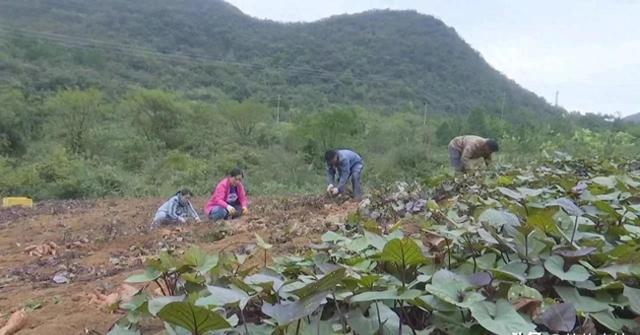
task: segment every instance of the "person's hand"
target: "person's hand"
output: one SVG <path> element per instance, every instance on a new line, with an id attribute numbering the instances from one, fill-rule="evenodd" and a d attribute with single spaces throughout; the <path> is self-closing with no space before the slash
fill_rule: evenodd
<path id="1" fill-rule="evenodd" d="M 326 190 L 327 193 L 331 193 L 333 188 L 334 188 L 334 185 L 333 184 L 329 184 Z"/>
<path id="2" fill-rule="evenodd" d="M 249 211 L 250 210 L 246 207 L 243 207 L 242 212 L 243 215 L 248 215 Z"/>
<path id="3" fill-rule="evenodd" d="M 178 221 L 183 224 L 186 223 L 186 219 L 182 217 L 178 217 Z"/>
<path id="4" fill-rule="evenodd" d="M 236 209 L 232 206 L 231 205 L 227 205 L 226 210 L 227 208 L 228 213 L 232 216 L 233 216 L 237 213 Z"/>
<path id="5" fill-rule="evenodd" d="M 337 187 L 333 187 L 331 190 L 331 194 L 336 195 L 340 192 L 339 191 Z"/>
<path id="6" fill-rule="evenodd" d="M 197 223 L 201 223 L 201 219 L 200 218 L 196 218 L 195 221 Z"/>

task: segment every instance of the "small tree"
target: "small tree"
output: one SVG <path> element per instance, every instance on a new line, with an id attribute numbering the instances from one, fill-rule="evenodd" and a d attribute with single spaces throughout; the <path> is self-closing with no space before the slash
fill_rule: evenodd
<path id="1" fill-rule="evenodd" d="M 78 154 L 84 151 L 86 137 L 95 120 L 102 101 L 102 93 L 96 89 L 84 90 L 69 90 L 60 92 L 48 100 L 46 104 L 46 109 L 50 112 L 49 117 L 50 133 L 63 139 L 65 147 L 73 153 Z"/>
<path id="2" fill-rule="evenodd" d="M 129 111 L 135 123 L 148 140 L 159 139 L 170 149 L 176 148 L 182 143 L 182 139 L 178 138 L 176 131 L 183 125 L 184 115 L 189 109 L 179 102 L 174 94 L 158 90 L 141 90 L 127 97 L 124 103 L 124 108 Z"/>
<path id="3" fill-rule="evenodd" d="M 456 136 L 455 135 L 451 126 L 449 122 L 445 121 L 438 127 L 436 131 L 436 135 L 437 143 L 440 145 L 447 145 L 452 138 Z"/>
<path id="4" fill-rule="evenodd" d="M 270 112 L 268 107 L 255 101 L 249 100 L 242 102 L 230 101 L 222 104 L 221 109 L 222 113 L 235 131 L 243 140 L 247 140 L 251 138 L 258 124 L 269 120 Z"/>
<path id="5" fill-rule="evenodd" d="M 474 108 L 470 113 L 467 118 L 466 123 L 466 129 L 468 134 L 483 136 L 489 136 L 489 130 L 486 119 L 485 115 L 486 111 L 482 108 Z"/>

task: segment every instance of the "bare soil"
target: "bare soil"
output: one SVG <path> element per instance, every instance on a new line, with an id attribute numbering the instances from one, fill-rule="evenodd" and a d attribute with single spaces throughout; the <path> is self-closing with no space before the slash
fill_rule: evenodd
<path id="1" fill-rule="evenodd" d="M 205 219 L 199 224 L 190 224 L 177 229 L 170 227 L 148 230 L 155 210 L 165 199 L 158 198 L 136 199 L 106 199 L 90 201 L 50 201 L 39 203 L 32 209 L 16 208 L 0 209 L 0 327 L 12 312 L 27 307 L 27 324 L 17 335 L 42 334 L 105 334 L 121 314 L 107 310 L 89 299 L 88 294 L 95 292 L 111 293 L 131 274 L 142 269 L 146 260 L 165 248 L 184 250 L 194 243 L 208 251 L 227 250 L 252 254 L 244 266 L 263 264 L 262 253 L 255 252 L 255 232 L 274 245 L 271 256 L 296 253 L 306 250 L 310 242 L 317 242 L 322 233 L 345 221 L 345 216 L 357 209 L 357 203 L 351 201 L 341 203 L 318 196 L 305 196 L 293 198 L 254 198 L 249 216 L 226 222 L 230 232 L 220 240 L 220 226 Z M 55 255 L 37 256 L 24 251 L 27 246 L 52 242 L 59 246 Z M 57 284 L 53 279 L 57 274 L 69 279 L 68 283 Z M 194 199 L 193 204 L 200 208 L 206 199 Z"/>

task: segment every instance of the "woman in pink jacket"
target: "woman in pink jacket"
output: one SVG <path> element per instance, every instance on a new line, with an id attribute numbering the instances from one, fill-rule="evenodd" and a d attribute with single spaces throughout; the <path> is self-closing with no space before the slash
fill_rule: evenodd
<path id="1" fill-rule="evenodd" d="M 211 197 L 205 205 L 205 212 L 211 220 L 230 219 L 235 218 L 248 213 L 248 202 L 242 181 L 243 177 L 243 171 L 238 168 L 234 168 L 229 175 L 220 181 L 213 192 Z"/>

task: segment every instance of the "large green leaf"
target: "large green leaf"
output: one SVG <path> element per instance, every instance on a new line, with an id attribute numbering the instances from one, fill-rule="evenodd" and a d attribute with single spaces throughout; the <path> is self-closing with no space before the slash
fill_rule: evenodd
<path id="1" fill-rule="evenodd" d="M 547 270 L 552 274 L 562 280 L 580 282 L 585 281 L 589 279 L 590 275 L 586 268 L 581 265 L 577 264 L 572 265 L 566 272 L 564 269 L 564 258 L 555 255 L 550 257 L 545 261 L 544 265 Z"/>
<path id="2" fill-rule="evenodd" d="M 389 241 L 385 246 L 381 255 L 381 260 L 395 263 L 397 266 L 405 268 L 422 264 L 425 262 L 425 258 L 420 248 L 412 238 L 405 238 L 403 239 L 394 239 Z"/>
<path id="3" fill-rule="evenodd" d="M 432 280 L 432 284 L 425 285 L 425 290 L 440 299 L 450 304 L 465 308 L 469 308 L 474 303 L 484 300 L 484 296 L 472 290 L 471 286 L 465 278 L 447 270 L 440 270 L 433 275 Z"/>
<path id="4" fill-rule="evenodd" d="M 610 330 L 617 332 L 622 330 L 623 324 L 620 319 L 616 318 L 610 311 L 602 311 L 590 314 L 596 321 Z"/>
<path id="5" fill-rule="evenodd" d="M 183 328 L 191 332 L 196 335 L 203 335 L 212 331 L 230 328 L 232 326 L 223 317 L 205 308 L 197 306 L 187 302 L 172 302 L 165 306 L 158 314 L 161 319 L 169 323 Z"/>
<path id="6" fill-rule="evenodd" d="M 160 310 L 170 303 L 175 302 L 180 302 L 184 300 L 185 296 L 181 295 L 182 296 L 171 296 L 157 297 L 149 300 L 148 305 L 148 309 L 149 313 L 155 316 L 160 312 Z"/>
<path id="7" fill-rule="evenodd" d="M 566 287 L 554 286 L 555 290 L 564 302 L 573 304 L 577 311 L 582 312 L 596 312 L 605 311 L 610 308 L 608 304 L 597 300 L 594 298 L 580 295 L 578 290 L 572 287 Z"/>
<path id="8" fill-rule="evenodd" d="M 386 305 L 379 302 L 377 302 L 370 305 L 368 312 L 369 316 L 365 317 L 360 311 L 354 310 L 346 316 L 350 327 L 356 332 L 354 333 L 365 335 L 365 334 L 394 335 L 399 334 L 400 320 L 398 315 Z M 403 334 L 410 334 L 412 330 L 403 324 Z M 381 329 L 382 334 L 379 333 Z"/>
<path id="9" fill-rule="evenodd" d="M 130 276 L 126 279 L 125 280 L 126 283 L 141 283 L 153 281 L 159 278 L 162 274 L 161 272 L 151 268 L 147 268 L 144 273 L 135 274 Z"/>
<path id="10" fill-rule="evenodd" d="M 267 243 L 256 233 L 255 234 L 256 242 L 259 247 L 264 250 L 268 250 L 272 248 L 273 247 L 271 244 Z"/>
<path id="11" fill-rule="evenodd" d="M 230 289 L 221 287 L 213 286 L 207 286 L 207 290 L 210 292 L 210 296 L 203 297 L 197 300 L 196 303 L 197 306 L 225 306 L 225 305 L 238 303 L 240 308 L 240 309 L 244 309 L 250 298 L 244 291 Z"/>
<path id="12" fill-rule="evenodd" d="M 508 188 L 501 187 L 497 187 L 498 191 L 504 195 L 514 200 L 519 201 L 525 198 L 524 197 L 520 192 L 519 192 L 512 190 Z"/>
<path id="13" fill-rule="evenodd" d="M 274 275 L 267 274 L 263 273 L 258 273 L 244 278 L 244 283 L 251 285 L 258 285 L 269 284 L 274 291 L 278 291 L 284 284 L 284 282 L 281 278 Z"/>
<path id="14" fill-rule="evenodd" d="M 368 301 L 381 300 L 412 300 L 422 295 L 422 292 L 419 290 L 412 289 L 401 292 L 395 289 L 389 289 L 385 291 L 371 291 L 358 294 L 349 299 L 351 303 L 364 302 Z"/>
<path id="15" fill-rule="evenodd" d="M 325 302 L 326 294 L 325 292 L 316 294 L 305 299 L 301 299 L 294 302 L 285 303 L 273 305 L 265 302 L 262 307 L 262 312 L 275 320 L 280 325 L 286 325 L 294 321 L 302 318 L 311 314 L 315 311 Z"/>
<path id="16" fill-rule="evenodd" d="M 514 285 L 509 288 L 507 296 L 510 302 L 514 302 L 522 298 L 533 299 L 541 301 L 543 300 L 542 294 L 537 290 L 533 288 L 529 287 L 525 285 Z"/>
<path id="17" fill-rule="evenodd" d="M 536 330 L 536 326 L 532 323 L 525 320 L 508 301 L 501 299 L 494 304 L 486 301 L 473 304 L 470 309 L 472 315 L 482 327 L 495 334 L 503 334 L 522 333 L 527 334 Z"/>
<path id="18" fill-rule="evenodd" d="M 363 236 L 360 236 L 360 237 L 353 239 L 351 243 L 346 244 L 345 246 L 348 250 L 353 252 L 356 253 L 361 253 L 371 245 L 369 241 Z"/>
<path id="19" fill-rule="evenodd" d="M 571 200 L 567 198 L 560 198 L 552 201 L 547 204 L 547 206 L 558 206 L 563 209 L 566 213 L 572 216 L 580 216 L 584 214 L 584 211 L 579 207 Z"/>
<path id="20" fill-rule="evenodd" d="M 439 311 L 443 312 L 447 312 L 458 311 L 459 307 L 453 304 L 447 302 L 432 295 L 425 295 L 418 298 L 418 305 L 424 307 L 429 310 Z"/>
<path id="21" fill-rule="evenodd" d="M 324 242 L 329 242 L 334 243 L 343 242 L 350 243 L 351 241 L 352 240 L 342 235 L 336 233 L 332 231 L 328 231 L 322 235 L 321 240 Z"/>
<path id="22" fill-rule="evenodd" d="M 499 269 L 495 269 L 491 271 L 497 278 L 501 273 L 510 275 L 517 280 L 522 282 L 528 279 L 531 280 L 541 278 L 544 276 L 544 269 L 539 265 L 531 265 L 527 266 L 527 264 L 518 260 L 516 260 L 509 263 L 502 265 Z M 502 277 L 499 279 L 507 279 Z"/>
<path id="23" fill-rule="evenodd" d="M 306 285 L 301 288 L 290 292 L 302 299 L 318 293 L 327 291 L 333 289 L 345 277 L 346 273 L 346 268 L 341 268 L 339 269 L 327 274 L 320 279 L 316 281 Z"/>
<path id="24" fill-rule="evenodd" d="M 484 210 L 478 217 L 478 222 L 482 223 L 485 222 L 491 225 L 496 227 L 497 230 L 504 229 L 508 232 L 514 232 L 517 227 L 520 226 L 520 222 L 517 216 L 507 211 L 503 210 L 498 210 L 491 208 Z M 508 233 L 509 237 L 512 235 Z"/>
<path id="25" fill-rule="evenodd" d="M 212 255 L 208 255 L 201 249 L 197 246 L 194 245 L 187 250 L 184 255 L 184 259 L 185 263 L 194 267 L 198 271 L 203 274 L 206 273 L 212 269 L 218 264 L 219 258 L 218 254 Z"/>
<path id="26" fill-rule="evenodd" d="M 617 180 L 615 176 L 611 176 L 603 177 L 605 176 L 600 176 L 592 179 L 592 183 L 593 182 L 599 185 L 606 187 L 610 189 L 615 189 L 615 188 L 617 184 Z"/>
<path id="27" fill-rule="evenodd" d="M 375 248 L 379 251 L 383 250 L 385 245 L 387 242 L 384 238 L 379 235 L 370 232 L 365 230 L 364 235 L 368 242 Z"/>
<path id="28" fill-rule="evenodd" d="M 633 312 L 639 315 L 640 315 L 640 289 L 632 288 L 625 285 L 624 288 L 623 294 L 625 297 L 629 299 L 630 306 L 629 306 Z"/>
<path id="29" fill-rule="evenodd" d="M 515 242 L 516 248 L 521 258 L 525 259 L 527 256 L 529 260 L 537 260 L 542 252 L 547 248 L 547 244 L 545 243 L 546 235 L 540 230 L 535 229 L 528 233 L 525 242 L 525 235 L 520 232 L 516 232 L 514 240 Z"/>

